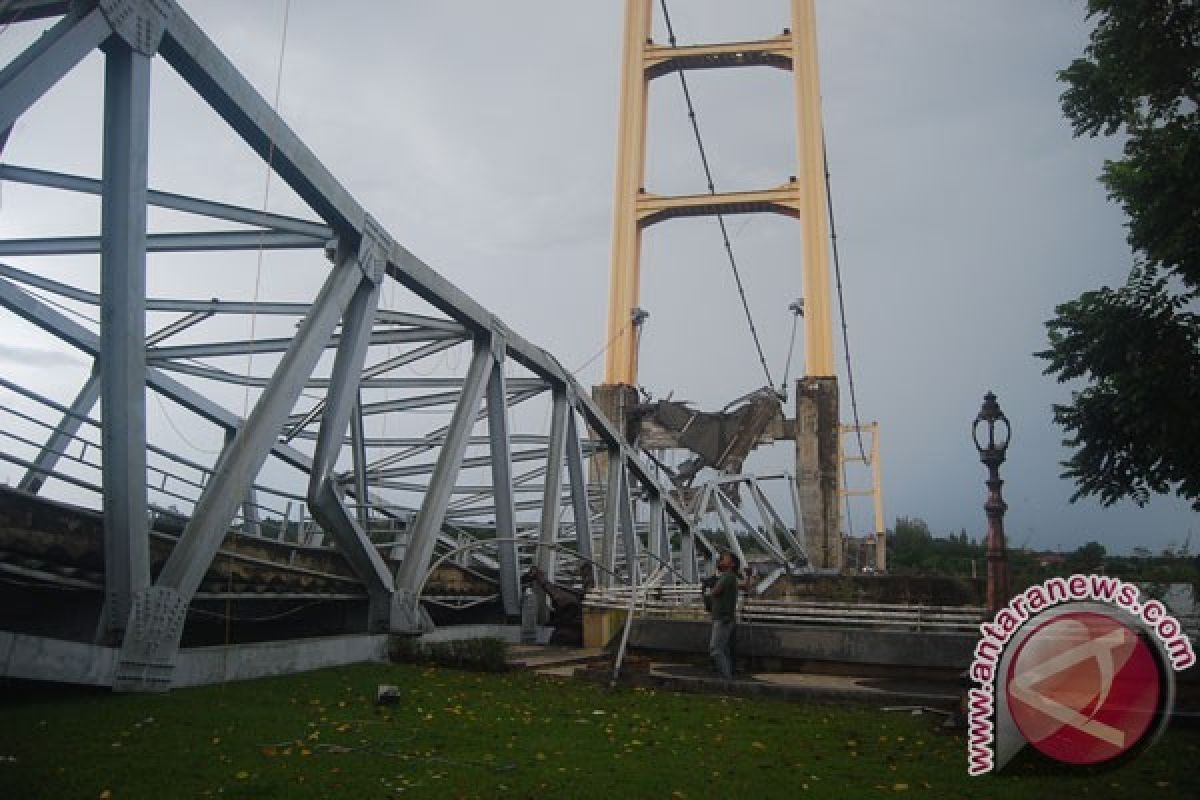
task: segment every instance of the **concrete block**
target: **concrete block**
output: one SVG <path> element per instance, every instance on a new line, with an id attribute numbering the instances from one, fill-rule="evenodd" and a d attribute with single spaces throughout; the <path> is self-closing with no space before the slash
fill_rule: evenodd
<path id="1" fill-rule="evenodd" d="M 628 612 L 612 609 L 598 609 L 584 608 L 583 613 L 583 647 L 588 648 L 605 648 L 621 631 Z"/>

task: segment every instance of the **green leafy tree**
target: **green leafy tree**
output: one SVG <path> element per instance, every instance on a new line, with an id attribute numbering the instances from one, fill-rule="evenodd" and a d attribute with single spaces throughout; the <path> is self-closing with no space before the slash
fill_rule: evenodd
<path id="1" fill-rule="evenodd" d="M 1054 406 L 1055 420 L 1067 434 L 1064 443 L 1074 449 L 1062 475 L 1076 481 L 1075 497 L 1096 496 L 1106 505 L 1127 497 L 1143 505 L 1151 495 L 1174 491 L 1200 509 L 1200 413 L 1200 319 L 1195 312 L 1200 296 L 1200 13 L 1198 0 L 1088 0 L 1088 16 L 1097 22 L 1084 55 L 1058 74 L 1067 87 L 1061 105 L 1077 136 L 1125 136 L 1123 158 L 1106 163 L 1101 181 L 1128 216 L 1128 240 L 1136 255 L 1127 283 L 1116 288 L 1102 287 L 1060 306 L 1047 325 L 1050 348 L 1036 355 L 1049 361 L 1045 371 L 1063 381 L 1081 380 L 1087 385 L 1073 394 L 1070 404 Z"/>
<path id="2" fill-rule="evenodd" d="M 895 574 L 941 575 L 971 576 L 973 560 L 979 569 L 983 569 L 984 550 L 982 544 L 971 541 L 965 530 L 945 537 L 935 537 L 924 520 L 919 518 L 898 517 L 893 532 L 889 532 L 889 569 Z"/>
<path id="3" fill-rule="evenodd" d="M 1107 552 L 1103 545 L 1094 541 L 1090 541 L 1067 555 L 1065 565 L 1067 573 L 1094 572 L 1104 569 Z"/>
<path id="4" fill-rule="evenodd" d="M 898 517 L 890 538 L 890 550 L 888 562 L 892 569 L 901 568 L 916 568 L 924 565 L 933 548 L 933 538 L 926 522 L 920 518 Z"/>

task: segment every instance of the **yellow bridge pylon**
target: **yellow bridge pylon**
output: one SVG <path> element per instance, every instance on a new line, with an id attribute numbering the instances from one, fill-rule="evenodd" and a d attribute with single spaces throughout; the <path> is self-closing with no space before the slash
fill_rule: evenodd
<path id="1" fill-rule="evenodd" d="M 874 539 L 874 569 L 880 573 L 887 570 L 886 536 L 881 485 L 881 469 L 878 421 L 861 425 L 839 425 L 839 458 L 842 482 L 840 492 L 845 512 L 845 530 L 851 533 L 851 497 L 871 497 L 873 503 Z M 871 488 L 851 488 L 848 470 L 849 464 L 859 464 L 870 470 Z M 869 447 L 847 453 L 847 437 L 860 437 L 864 435 L 869 438 Z"/>
<path id="2" fill-rule="evenodd" d="M 831 226 L 827 193 L 814 0 L 790 0 L 790 24 L 778 35 L 762 40 L 678 46 L 673 39 L 666 45 L 653 42 L 653 0 L 626 0 L 614 206 L 614 223 L 604 384 L 593 389 L 598 402 L 622 428 L 625 412 L 637 399 L 639 325 L 644 317 L 639 305 L 642 234 L 645 227 L 677 217 L 767 213 L 781 214 L 801 222 L 800 282 L 804 303 L 804 377 L 796 382 L 795 438 L 797 491 L 814 567 L 840 570 L 843 561 L 839 529 L 838 388 L 834 361 L 830 268 Z M 796 175 L 782 175 L 780 184 L 754 191 L 718 192 L 710 182 L 708 195 L 663 196 L 645 186 L 648 90 L 651 79 L 690 70 L 768 67 L 792 72 L 796 120 Z"/>
<path id="3" fill-rule="evenodd" d="M 653 0 L 626 0 L 619 122 L 605 383 L 611 385 L 635 385 L 637 381 L 637 335 L 642 231 L 650 225 L 677 217 L 771 212 L 797 219 L 802 225 L 801 275 L 805 305 L 804 328 L 805 374 L 810 377 L 834 377 L 829 258 L 830 226 L 828 217 L 816 39 L 814 0 L 791 0 L 791 25 L 780 34 L 767 40 L 682 46 L 655 44 L 652 38 Z M 766 66 L 793 72 L 797 133 L 797 175 L 786 177 L 781 185 L 760 190 L 665 197 L 646 190 L 645 175 L 648 89 L 650 80 L 684 70 Z"/>

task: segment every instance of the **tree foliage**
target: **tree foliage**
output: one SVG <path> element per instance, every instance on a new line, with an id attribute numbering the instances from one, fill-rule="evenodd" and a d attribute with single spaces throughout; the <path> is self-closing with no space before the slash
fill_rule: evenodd
<path id="1" fill-rule="evenodd" d="M 965 530 L 947 537 L 935 537 L 924 520 L 920 518 L 898 517 L 889 538 L 888 566 L 890 571 L 900 574 L 968 576 L 972 574 L 972 561 L 976 561 L 979 574 L 984 570 L 984 549 L 982 543 L 970 540 Z"/>
<path id="2" fill-rule="evenodd" d="M 1066 556 L 1064 572 L 1070 574 L 1100 572 L 1104 571 L 1107 552 L 1103 545 L 1094 541 L 1089 541 Z"/>
<path id="3" fill-rule="evenodd" d="M 1058 74 L 1066 86 L 1061 106 L 1078 136 L 1124 135 L 1123 158 L 1106 163 L 1101 179 L 1112 200 L 1120 204 L 1128 216 L 1128 240 L 1136 259 L 1127 282 L 1118 288 L 1102 287 L 1060 306 L 1047 325 L 1050 348 L 1036 355 L 1049 361 L 1045 371 L 1063 381 L 1082 379 L 1086 385 L 1068 404 L 1054 406 L 1055 419 L 1068 435 L 1063 442 L 1074 449 L 1063 474 L 1077 483 L 1076 496 L 1097 496 L 1105 505 L 1127 497 L 1143 505 L 1151 494 L 1175 491 L 1200 511 L 1200 414 L 1200 319 L 1195 312 L 1200 294 L 1200 6 L 1199 0 L 1089 0 L 1088 13 L 1097 22 L 1084 55 Z"/>

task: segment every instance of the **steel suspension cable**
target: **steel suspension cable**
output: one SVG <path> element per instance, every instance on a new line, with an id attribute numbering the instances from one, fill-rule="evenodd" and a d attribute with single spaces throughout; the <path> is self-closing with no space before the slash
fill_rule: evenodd
<path id="1" fill-rule="evenodd" d="M 794 349 L 800 314 L 794 312 L 791 332 L 783 377 L 781 383 L 781 390 L 786 393 Z"/>
<path id="2" fill-rule="evenodd" d="M 291 0 L 284 0 L 272 109 L 276 114 L 279 110 L 291 8 Z M 261 293 L 264 251 L 263 239 L 261 236 L 257 252 L 249 336 L 251 344 L 256 340 L 259 302 Z M 262 206 L 264 213 L 269 207 L 275 152 L 275 144 L 273 136 L 270 140 L 266 161 Z M 224 610 L 225 626 L 224 673 L 228 675 L 228 658 L 231 640 L 233 619 L 231 599 L 227 597 Z M 252 346 L 247 354 L 246 368 L 246 383 L 243 395 L 242 426 L 249 417 L 250 378 L 253 372 L 254 355 Z M 231 595 L 235 571 L 232 567 L 233 557 L 232 551 L 229 555 L 230 568 L 227 584 L 227 590 Z M 243 507 L 243 528 L 248 528 L 250 522 Z M 235 527 L 233 539 L 235 546 L 239 539 L 239 532 Z M 303 511 L 301 511 L 301 530 L 303 527 Z"/>
<path id="3" fill-rule="evenodd" d="M 764 372 L 768 386 L 774 386 L 745 292 L 742 280 L 723 214 L 717 213 L 716 217 L 720 229 L 724 247 L 757 354 Z M 715 196 L 716 190 L 707 154 L 684 69 L 680 69 L 678 73 L 682 91 L 688 111 L 688 116 L 694 135 L 706 180 L 709 193 Z M 666 0 L 660 0 L 670 45 L 674 48 L 678 46 Z"/>
<path id="4" fill-rule="evenodd" d="M 823 166 L 825 177 L 827 208 L 830 224 L 832 253 L 845 359 L 847 372 L 847 379 L 857 441 L 860 455 L 864 463 L 869 465 L 870 461 L 865 451 L 858 409 L 849 342 L 840 265 L 839 252 L 831 187 L 827 151 L 822 143 Z"/>

